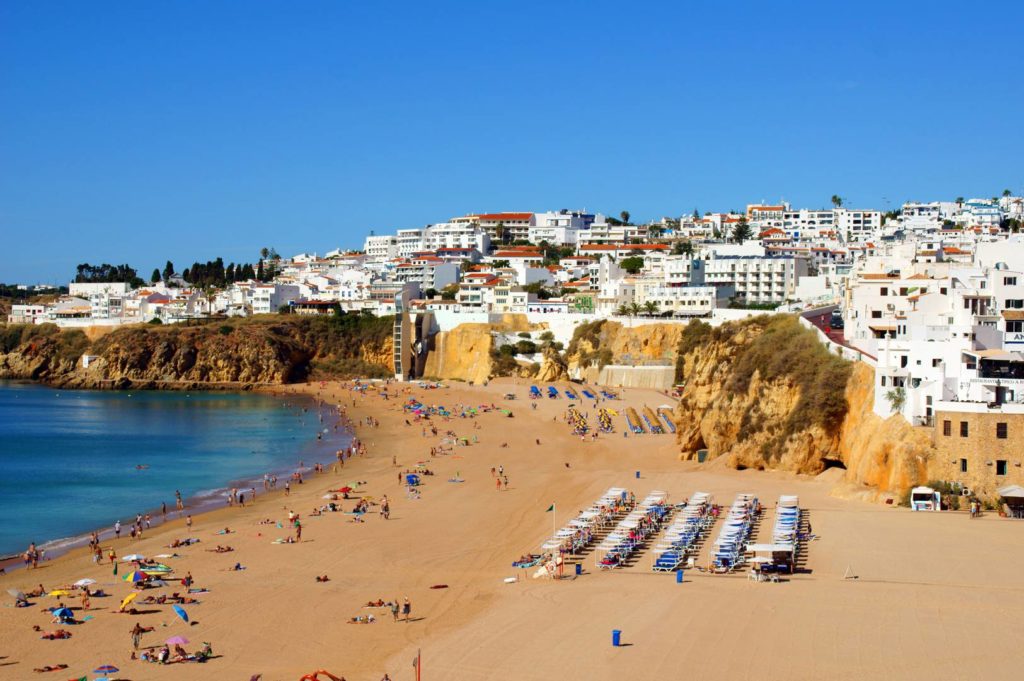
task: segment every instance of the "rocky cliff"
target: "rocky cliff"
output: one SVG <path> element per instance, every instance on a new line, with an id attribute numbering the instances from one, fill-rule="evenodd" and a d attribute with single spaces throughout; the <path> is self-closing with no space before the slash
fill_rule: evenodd
<path id="1" fill-rule="evenodd" d="M 391 373 L 391 319 L 344 314 L 338 318 L 313 318 L 272 316 L 243 320 L 216 321 L 193 326 L 140 325 L 115 329 L 92 340 L 79 330 L 60 330 L 51 325 L 0 327 L 0 378 L 31 379 L 68 387 L 215 388 L 287 383 L 315 378 L 342 378 L 354 376 L 385 376 Z M 88 368 L 79 360 L 84 355 L 91 356 Z"/>
<path id="2" fill-rule="evenodd" d="M 833 355 L 791 316 L 762 317 L 713 329 L 696 321 L 687 326 L 681 338 L 678 371 L 685 386 L 674 415 L 682 458 L 696 458 L 698 450 L 706 449 L 709 458 L 726 457 L 729 465 L 739 468 L 776 469 L 816 475 L 830 467 L 844 467 L 844 493 L 874 496 L 886 492 L 896 494 L 925 479 L 932 452 L 929 435 L 896 416 L 883 420 L 872 412 L 873 371 L 868 365 L 848 363 Z"/>

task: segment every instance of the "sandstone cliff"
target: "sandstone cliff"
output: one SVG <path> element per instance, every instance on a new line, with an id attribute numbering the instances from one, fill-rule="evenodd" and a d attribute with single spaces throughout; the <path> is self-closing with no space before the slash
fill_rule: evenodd
<path id="1" fill-rule="evenodd" d="M 482 323 L 461 324 L 449 331 L 436 334 L 432 342 L 432 348 L 427 357 L 424 370 L 425 377 L 471 381 L 477 383 L 485 382 L 491 375 L 491 352 L 494 344 L 491 325 Z"/>
<path id="2" fill-rule="evenodd" d="M 678 352 L 678 346 L 684 326 L 680 324 L 646 324 L 633 327 L 625 327 L 619 322 L 603 320 L 577 326 L 567 351 L 567 368 L 571 374 L 576 375 L 588 369 L 597 369 L 608 364 L 648 364 L 661 362 L 674 363 Z"/>
<path id="3" fill-rule="evenodd" d="M 354 376 L 385 376 L 391 373 L 391 319 L 344 314 L 341 318 L 313 318 L 269 316 L 245 320 L 220 320 L 193 326 L 140 325 L 118 328 L 91 340 L 79 330 L 59 330 L 53 325 L 0 327 L 0 378 L 26 378 L 69 387 L 215 388 L 287 383 L 315 378 L 342 378 Z M 87 369 L 79 359 L 84 353 L 92 358 Z"/>
<path id="4" fill-rule="evenodd" d="M 881 493 L 897 494 L 925 479 L 932 450 L 928 434 L 912 427 L 898 415 L 884 420 L 872 413 L 873 370 L 865 364 L 854 365 L 829 354 L 811 333 L 801 328 L 794 317 L 762 317 L 713 329 L 698 322 L 689 324 L 680 344 L 679 371 L 686 384 L 674 415 L 682 459 L 696 458 L 697 450 L 706 449 L 709 458 L 726 457 L 729 465 L 739 468 L 775 469 L 815 475 L 832 466 L 845 468 L 843 493 L 876 496 Z"/>

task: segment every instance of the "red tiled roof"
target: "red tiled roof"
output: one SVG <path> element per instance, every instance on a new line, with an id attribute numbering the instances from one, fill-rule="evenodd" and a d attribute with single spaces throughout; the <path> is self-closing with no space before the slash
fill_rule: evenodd
<path id="1" fill-rule="evenodd" d="M 517 221 L 522 221 L 532 219 L 533 213 L 525 212 L 527 213 L 505 213 L 483 214 L 476 216 L 480 221 L 500 221 L 504 220 Z"/>

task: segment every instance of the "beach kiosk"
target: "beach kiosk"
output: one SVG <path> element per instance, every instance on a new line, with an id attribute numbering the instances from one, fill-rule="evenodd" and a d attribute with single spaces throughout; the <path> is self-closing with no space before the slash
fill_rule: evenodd
<path id="1" fill-rule="evenodd" d="M 1024 487 L 1017 485 L 1010 485 L 997 490 L 1007 516 L 1011 518 L 1024 519 Z"/>
<path id="2" fill-rule="evenodd" d="M 920 486 L 911 489 L 911 499 L 910 503 L 912 511 L 941 511 L 941 494 L 932 488 L 924 486 Z"/>

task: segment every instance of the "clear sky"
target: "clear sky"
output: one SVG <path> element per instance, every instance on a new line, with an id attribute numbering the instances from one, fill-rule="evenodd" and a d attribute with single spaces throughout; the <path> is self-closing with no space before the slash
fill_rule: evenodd
<path id="1" fill-rule="evenodd" d="M 170 257 L 180 269 L 198 259 L 255 260 L 260 246 L 275 246 L 283 255 L 361 245 L 364 234 L 417 226 L 470 212 L 580 208 L 616 215 L 628 209 L 637 220 L 707 210 L 741 209 L 749 201 L 785 199 L 799 206 L 820 207 L 836 192 L 850 205 L 884 208 L 909 200 L 988 196 L 1024 186 L 1024 86 L 1021 2 L 598 2 L 329 2 L 301 1 L 54 2 L 6 0 L 0 6 L 0 282 L 68 281 L 77 262 L 130 262 L 144 277 Z"/>

